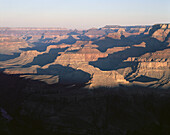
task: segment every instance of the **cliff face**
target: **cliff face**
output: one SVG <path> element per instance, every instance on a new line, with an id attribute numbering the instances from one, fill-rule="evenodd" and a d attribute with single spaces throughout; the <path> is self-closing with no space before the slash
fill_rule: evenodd
<path id="1" fill-rule="evenodd" d="M 170 34 L 170 24 L 156 24 L 158 25 L 154 25 L 150 31 L 151 32 L 149 32 L 151 36 L 152 34 L 152 37 L 157 39 L 158 40 L 162 42 L 166 40 L 170 35 L 169 32 Z"/>
<path id="2" fill-rule="evenodd" d="M 86 64 L 85 64 L 78 66 L 77 70 L 78 69 L 79 69 L 88 73 L 91 75 L 91 80 L 88 82 L 89 84 L 88 88 L 105 87 L 119 87 L 119 84 L 128 84 L 129 82 L 125 80 L 123 76 L 116 71 L 102 71 L 98 68 L 94 68 L 93 66 Z M 74 65 L 70 65 L 73 66 L 74 68 Z"/>
<path id="3" fill-rule="evenodd" d="M 147 84 L 145 84 L 146 86 L 162 88 L 169 88 L 170 86 L 170 63 L 168 62 L 140 62 L 137 67 L 137 69 L 135 73 L 134 73 L 130 76 L 130 80 L 136 81 L 137 80 L 142 76 L 144 76 L 148 78 L 151 78 L 149 79 Z M 145 81 L 145 78 L 143 78 L 143 81 Z"/>
<path id="4" fill-rule="evenodd" d="M 108 87 L 112 87 L 119 86 L 119 83 L 128 83 L 124 78 L 124 77 L 117 72 L 115 71 L 102 71 L 99 69 L 89 65 L 88 64 L 89 61 L 95 61 L 99 58 L 107 57 L 108 55 L 108 53 L 102 53 L 98 50 L 94 48 L 86 47 L 85 47 L 75 52 L 66 52 L 61 54 L 53 63 L 45 65 L 45 66 L 41 68 L 46 69 L 51 65 L 59 64 L 63 66 L 68 66 L 78 70 L 81 70 L 91 75 L 91 78 L 88 83 L 90 84 L 89 86 L 90 88 L 95 87 L 104 86 Z"/>
<path id="5" fill-rule="evenodd" d="M 101 49 L 106 46 L 108 41 L 110 42 L 108 46 L 109 47 L 110 47 L 116 42 L 117 42 L 116 46 L 117 44 L 121 45 L 122 42 L 128 43 L 129 47 L 122 51 L 109 54 L 108 57 L 99 59 L 98 60 L 94 62 L 90 62 L 90 64 L 103 70 L 116 70 L 126 78 L 126 80 L 130 81 L 130 83 L 140 85 L 152 87 L 157 87 L 168 88 L 170 87 L 169 82 L 170 67 L 169 66 L 170 55 L 169 44 L 169 24 L 159 24 L 161 25 L 156 25 L 152 26 L 149 31 L 149 35 L 138 37 L 138 42 L 133 42 L 126 40 L 129 38 L 124 38 L 122 39 L 118 38 L 118 40 L 107 39 L 102 39 L 97 43 Z M 163 31 L 160 34 L 159 31 Z M 115 33 L 111 35 L 117 35 Z M 112 44 L 111 46 L 111 41 L 113 41 Z M 116 37 L 112 37 L 113 39 Z M 121 35 L 118 34 L 117 36 Z M 136 33 L 136 28 L 135 31 Z"/>
<path id="6" fill-rule="evenodd" d="M 85 47 L 81 49 L 75 53 L 73 52 L 74 53 L 70 52 L 65 52 L 67 53 L 63 54 L 54 61 L 59 62 L 65 64 L 63 65 L 73 64 L 74 62 L 76 63 L 77 61 L 77 64 L 86 63 L 89 61 L 96 61 L 98 58 L 107 57 L 107 54 L 105 53 L 101 53 L 99 50 L 88 47 Z"/>
<path id="7" fill-rule="evenodd" d="M 133 62 L 137 63 L 136 69 L 135 70 L 133 74 L 127 77 L 132 81 L 133 80 L 135 80 L 141 76 L 149 77 L 150 78 L 154 78 L 155 82 L 146 84 L 154 87 L 159 87 L 166 88 L 170 87 L 169 80 L 170 82 L 170 49 L 165 49 L 161 51 L 157 51 L 153 53 L 147 53 L 139 57 L 130 57 L 124 62 Z M 145 82 L 145 79 L 144 80 Z"/>
<path id="8" fill-rule="evenodd" d="M 0 61 L 0 67 L 5 73 L 12 74 L 22 74 L 22 77 L 44 81 L 49 84 L 60 83 L 72 85 L 76 83 L 85 83 L 89 88 L 102 86 L 111 87 L 115 87 L 121 84 L 126 85 L 130 85 L 137 84 L 152 87 L 169 87 L 169 69 L 170 51 L 169 47 L 170 43 L 170 24 L 160 24 L 159 25 L 147 26 L 109 26 L 98 29 L 95 28 L 83 31 L 73 30 L 57 30 L 47 31 L 43 29 L 32 29 L 26 34 L 21 35 L 21 31 L 24 33 L 25 29 L 15 33 L 9 29 L 4 32 L 4 36 L 0 36 L 0 44 L 2 48 L 1 52 L 20 52 L 19 57 L 12 58 L 8 60 Z M 11 34 L 15 35 L 14 37 L 6 36 Z M 14 49 L 10 50 L 15 45 Z"/>
<path id="9" fill-rule="evenodd" d="M 169 73 L 170 67 L 170 63 L 168 62 L 142 62 L 140 63 L 139 64 L 137 68 L 138 68 L 138 74 L 144 75 L 152 78 L 156 78 L 160 79 L 166 75 L 164 74 L 169 75 L 170 71 Z M 169 78 L 170 77 L 166 78 L 169 79 Z"/>

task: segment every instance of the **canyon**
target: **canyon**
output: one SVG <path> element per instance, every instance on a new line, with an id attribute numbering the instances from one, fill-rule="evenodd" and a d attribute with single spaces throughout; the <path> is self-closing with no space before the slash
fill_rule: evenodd
<path id="1" fill-rule="evenodd" d="M 56 28 L 20 28 L 0 27 L 0 134 L 15 135 L 28 135 L 33 134 L 50 135 L 105 135 L 133 135 L 170 134 L 170 115 L 169 111 L 170 97 L 170 24 L 156 24 L 152 26 L 130 26 L 108 25 L 101 28 L 94 28 L 87 30 L 75 30 Z"/>
<path id="2" fill-rule="evenodd" d="M 3 72 L 9 74 L 16 74 L 26 78 L 43 81 L 47 83 L 54 84 L 56 83 L 74 85 L 86 83 L 86 88 L 105 87 L 117 87 L 121 85 L 125 85 L 129 86 L 134 85 L 140 85 L 148 87 L 161 88 L 170 88 L 169 80 L 170 64 L 169 62 L 170 58 L 169 52 L 170 40 L 170 24 L 158 24 L 151 26 L 115 26 L 108 25 L 102 28 L 94 28 L 87 30 L 71 30 L 55 28 L 0 28 L 0 45 L 1 49 L 0 54 L 1 57 L 0 62 L 0 67 Z M 71 81 L 71 77 L 75 79 L 75 81 Z M 80 77 L 83 81 L 79 81 Z M 66 71 L 61 72 L 61 69 Z"/>

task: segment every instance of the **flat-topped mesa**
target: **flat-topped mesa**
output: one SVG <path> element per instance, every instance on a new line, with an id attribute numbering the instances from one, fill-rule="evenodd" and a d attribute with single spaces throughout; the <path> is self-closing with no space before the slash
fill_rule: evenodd
<path id="1" fill-rule="evenodd" d="M 165 41 L 169 36 L 170 38 L 170 33 L 169 35 L 170 31 L 170 24 L 155 24 L 157 25 L 153 25 L 149 32 L 149 35 L 153 37 L 154 38 L 155 38 L 160 41 L 162 42 Z"/>

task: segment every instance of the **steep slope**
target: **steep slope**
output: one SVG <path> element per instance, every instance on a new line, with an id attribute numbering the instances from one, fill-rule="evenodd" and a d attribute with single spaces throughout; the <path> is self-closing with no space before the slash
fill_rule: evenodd
<path id="1" fill-rule="evenodd" d="M 157 39 L 158 40 L 163 42 L 164 41 L 169 37 L 170 29 L 170 24 L 156 24 L 158 25 L 153 25 L 151 30 L 150 30 L 149 34 L 153 36 L 152 37 Z"/>
<path id="2" fill-rule="evenodd" d="M 157 51 L 153 53 L 147 53 L 141 56 L 142 57 L 133 58 L 129 58 L 125 61 L 128 62 L 137 62 L 138 64 L 136 68 L 136 71 L 131 75 L 127 77 L 132 81 L 134 81 L 141 76 L 145 76 L 151 78 L 155 78 L 155 81 L 157 81 L 150 84 L 146 84 L 155 87 L 159 87 L 166 88 L 170 87 L 169 80 L 170 82 L 170 49 L 165 49 L 161 51 Z"/>
<path id="3" fill-rule="evenodd" d="M 12 74 L 22 74 L 22 77 L 31 78 L 31 79 L 44 81 L 50 84 L 57 83 L 69 84 L 80 83 L 81 82 L 87 84 L 90 88 L 103 86 L 110 87 L 119 86 L 119 84 L 133 85 L 142 85 L 150 87 L 156 87 L 169 88 L 169 65 L 170 53 L 169 49 L 170 43 L 170 24 L 157 24 L 159 25 L 147 26 L 109 26 L 99 29 L 95 29 L 95 28 L 83 31 L 74 30 L 58 31 L 33 30 L 22 36 L 20 32 L 16 34 L 18 38 L 10 39 L 7 37 L 1 37 L 1 43 L 9 42 L 13 43 L 13 41 L 22 41 L 24 47 L 24 43 L 30 44 L 31 43 L 35 45 L 20 51 L 21 52 L 20 56 L 6 61 L 0 61 L 0 68 L 4 70 L 5 73 Z M 14 34 L 13 32 L 7 30 L 6 34 Z M 14 52 L 19 52 L 17 48 Z M 22 33 L 26 32 L 24 29 Z M 41 38 L 37 38 L 41 35 Z M 10 48 L 8 52 L 11 52 Z"/>
<path id="4" fill-rule="evenodd" d="M 49 45 L 46 49 L 46 50 L 42 52 L 36 51 L 38 50 L 23 51 L 20 55 L 19 57 L 9 60 L 5 61 L 0 61 L 0 63 L 1 67 L 0 68 L 15 67 L 16 66 L 24 66 L 34 61 L 36 57 L 38 57 L 45 54 L 49 54 L 51 50 L 56 49 L 58 52 L 62 51 L 61 52 L 68 48 L 69 47 L 71 46 L 66 44 L 62 44 L 60 45 Z M 34 65 L 36 64 L 32 64 L 30 65 Z M 56 54 L 55 54 L 56 56 L 58 55 Z M 49 55 L 45 56 L 48 57 L 48 56 Z"/>
<path id="5" fill-rule="evenodd" d="M 46 65 L 41 68 L 46 69 L 51 65 L 59 64 L 64 66 L 71 67 L 77 70 L 81 70 L 91 75 L 91 79 L 89 82 L 89 87 L 97 87 L 101 86 L 112 87 L 119 86 L 119 83 L 128 83 L 124 78 L 124 77 L 117 72 L 115 71 L 102 71 L 98 68 L 94 68 L 93 66 L 88 65 L 88 62 L 91 61 L 95 61 L 99 58 L 103 57 L 107 57 L 109 55 L 106 53 L 102 53 L 98 50 L 94 48 L 86 47 L 83 48 L 76 52 L 67 52 L 63 53 L 52 63 Z M 119 51 L 118 49 L 117 51 Z"/>
<path id="6" fill-rule="evenodd" d="M 99 69 L 107 71 L 116 70 L 121 74 L 129 81 L 133 84 L 136 85 L 140 85 L 152 87 L 156 87 L 169 88 L 169 81 L 170 67 L 169 61 L 170 57 L 169 42 L 169 34 L 166 32 L 169 31 L 169 25 L 165 24 L 165 25 L 162 24 L 158 25 L 154 25 L 150 30 L 149 35 L 143 36 L 134 37 L 134 39 L 131 37 L 131 41 L 130 38 L 126 38 L 120 39 L 122 38 L 115 39 L 105 38 L 101 40 L 97 41 L 97 43 L 96 43 L 99 47 L 99 49 L 105 50 L 110 47 L 113 46 L 113 43 L 118 42 L 114 45 L 120 45 L 125 41 L 130 41 L 129 44 L 130 47 L 128 47 L 124 50 L 117 52 L 112 53 L 107 56 L 108 57 L 98 59 L 97 61 L 90 62 L 90 65 L 92 65 L 99 68 Z M 159 37 L 161 37 L 161 39 L 154 35 L 160 30 L 164 32 L 160 33 L 159 32 Z M 125 42 L 126 44 L 129 42 Z M 138 40 L 135 39 L 136 37 Z M 106 47 L 105 45 L 106 42 Z"/>
<path id="7" fill-rule="evenodd" d="M 146 53 L 138 57 L 132 57 L 126 58 L 128 59 L 123 62 L 127 63 L 136 63 L 136 65 L 133 71 L 125 77 L 130 81 L 139 85 L 143 85 L 151 87 L 155 87 L 168 88 L 170 87 L 170 53 L 169 44 L 168 46 L 169 41 L 167 39 L 169 35 L 169 25 L 167 24 L 161 24 L 157 25 L 154 25 L 150 31 L 150 36 L 162 42 L 164 41 L 164 45 L 160 43 L 160 48 L 157 48 L 157 51 L 151 52 Z M 119 69 L 119 71 L 123 73 L 122 70 Z"/>

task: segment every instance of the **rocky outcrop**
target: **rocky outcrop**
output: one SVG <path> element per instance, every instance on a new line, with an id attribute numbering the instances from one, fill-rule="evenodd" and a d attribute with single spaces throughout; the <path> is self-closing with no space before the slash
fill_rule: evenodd
<path id="1" fill-rule="evenodd" d="M 0 36 L 0 47 L 5 46 L 8 51 L 6 51 L 3 47 L 1 51 L 10 54 L 14 52 L 21 52 L 20 56 L 0 62 L 0 68 L 4 70 L 5 73 L 12 74 L 24 74 L 21 76 L 35 80 L 40 80 L 50 84 L 57 83 L 74 84 L 76 81 L 80 83 L 83 78 L 87 78 L 81 83 L 86 83 L 90 88 L 95 87 L 107 86 L 110 87 L 119 86 L 119 84 L 128 84 L 129 80 L 133 84 L 141 83 L 147 86 L 160 87 L 169 86 L 169 72 L 170 52 L 169 48 L 170 40 L 170 28 L 169 24 L 158 24 L 160 25 L 148 26 L 109 26 L 99 29 L 95 29 L 95 28 L 83 31 L 61 30 L 55 30 L 47 31 L 39 29 L 30 30 L 26 35 L 25 29 L 21 30 L 25 35 L 18 32 L 16 35 L 10 30 L 2 30 L 5 35 L 14 34 L 14 37 L 9 36 Z M 14 50 L 10 48 L 14 42 L 19 45 Z M 30 46 L 24 51 L 19 50 L 19 48 Z M 34 43 L 34 47 L 29 45 Z M 20 47 L 19 44 L 23 44 Z"/>
<path id="2" fill-rule="evenodd" d="M 76 52 L 66 52 L 61 54 L 53 63 L 49 64 L 46 65 L 41 68 L 46 69 L 52 65 L 59 64 L 63 66 L 67 66 L 77 70 L 81 70 L 91 75 L 91 78 L 89 82 L 88 81 L 89 85 L 90 88 L 103 86 L 108 87 L 114 87 L 119 86 L 119 83 L 128 83 L 121 74 L 120 74 L 116 71 L 102 71 L 98 68 L 94 68 L 93 66 L 88 65 L 88 62 L 91 61 L 95 61 L 99 58 L 106 57 L 109 55 L 106 53 L 102 53 L 98 50 L 94 48 L 86 47 L 83 48 Z M 123 48 L 119 48 L 117 51 L 122 49 Z"/>
<path id="3" fill-rule="evenodd" d="M 168 62 L 142 62 L 138 64 L 137 71 L 133 74 L 131 75 L 136 78 L 140 76 L 145 76 L 151 78 L 155 78 L 156 82 L 155 82 L 150 86 L 154 87 L 158 87 L 165 88 L 163 87 L 167 88 L 170 87 L 170 85 L 168 84 L 170 80 L 170 63 Z M 159 80 L 156 80 L 157 79 Z M 164 86 L 165 85 L 167 86 Z"/>
<path id="4" fill-rule="evenodd" d="M 57 57 L 57 59 L 53 62 L 55 63 L 52 63 L 48 65 L 48 64 L 43 67 L 47 67 L 52 64 L 60 64 L 64 66 L 67 66 L 71 64 L 76 65 L 86 64 L 90 61 L 95 61 L 99 58 L 103 57 L 107 57 L 108 54 L 104 53 L 102 53 L 98 50 L 94 48 L 86 47 L 85 47 L 81 49 L 76 52 L 73 52 L 69 51 L 61 54 L 61 56 Z"/>
<path id="5" fill-rule="evenodd" d="M 149 33 L 152 37 L 157 39 L 158 40 L 162 42 L 166 40 L 166 39 L 169 35 L 170 31 L 170 24 L 158 24 L 153 26 L 152 27 L 152 28 Z"/>
<path id="6" fill-rule="evenodd" d="M 104 87 L 118 87 L 120 83 L 121 84 L 126 84 L 129 82 L 125 80 L 123 76 L 116 71 L 102 71 L 98 68 L 94 68 L 93 66 L 86 64 L 82 64 L 84 65 L 80 65 L 77 69 L 81 69 L 81 70 L 91 74 L 91 80 L 89 82 L 89 88 Z M 74 65 L 69 65 L 72 66 L 74 67 Z"/>
<path id="7" fill-rule="evenodd" d="M 147 83 L 142 84 L 147 86 L 148 85 L 154 87 L 159 87 L 166 88 L 170 87 L 169 80 L 170 82 L 170 49 L 165 49 L 161 51 L 157 51 L 153 53 L 147 53 L 139 57 L 130 57 L 124 62 L 134 62 L 138 63 L 136 68 L 134 70 L 130 76 L 127 75 L 126 77 L 130 79 L 131 81 L 135 80 L 141 76 L 144 76 L 150 78 L 154 78 L 152 82 L 151 81 L 147 82 L 147 81 L 147 79 L 143 78 L 143 82 L 144 81 Z"/>

